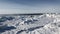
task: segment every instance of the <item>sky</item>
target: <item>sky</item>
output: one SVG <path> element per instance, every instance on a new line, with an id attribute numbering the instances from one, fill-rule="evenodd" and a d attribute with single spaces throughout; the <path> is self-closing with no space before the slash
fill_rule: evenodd
<path id="1" fill-rule="evenodd" d="M 0 14 L 14 14 L 27 13 L 60 13 L 60 1 L 58 0 L 0 0 Z"/>

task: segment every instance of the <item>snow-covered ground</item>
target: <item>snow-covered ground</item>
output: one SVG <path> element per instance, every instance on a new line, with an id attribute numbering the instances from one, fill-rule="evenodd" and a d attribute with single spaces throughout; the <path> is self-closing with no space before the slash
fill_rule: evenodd
<path id="1" fill-rule="evenodd" d="M 60 14 L 44 14 L 42 15 L 16 15 L 10 16 L 12 15 L 6 16 L 0 16 L 0 34 L 60 34 Z"/>

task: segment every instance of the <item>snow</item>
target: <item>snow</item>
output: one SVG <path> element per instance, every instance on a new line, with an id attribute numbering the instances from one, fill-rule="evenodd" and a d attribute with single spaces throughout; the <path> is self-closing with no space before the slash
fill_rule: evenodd
<path id="1" fill-rule="evenodd" d="M 0 24 L 2 23 L 2 25 L 0 25 L 0 27 L 2 27 L 6 25 L 8 27 L 14 26 L 13 27 L 17 29 L 4 30 L 6 31 L 0 32 L 0 34 L 60 34 L 60 14 L 44 14 L 42 15 L 19 15 L 7 16 L 10 17 L 15 17 L 11 20 L 6 19 L 3 23 L 2 21 Z M 7 17 L 6 16 L 6 18 L 7 18 Z M 4 19 L 5 19 L 5 18 L 4 17 Z"/>

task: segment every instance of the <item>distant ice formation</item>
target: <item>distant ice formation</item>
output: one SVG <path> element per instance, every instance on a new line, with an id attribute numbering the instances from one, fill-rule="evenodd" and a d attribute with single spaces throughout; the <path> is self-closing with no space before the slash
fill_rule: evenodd
<path id="1" fill-rule="evenodd" d="M 60 34 L 60 14 L 44 14 L 42 15 L 14 15 L 10 16 L 12 15 L 4 16 L 0 16 L 0 34 Z"/>

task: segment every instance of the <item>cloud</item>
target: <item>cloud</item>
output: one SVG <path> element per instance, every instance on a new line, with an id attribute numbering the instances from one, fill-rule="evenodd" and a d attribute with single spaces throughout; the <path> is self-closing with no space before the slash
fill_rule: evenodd
<path id="1" fill-rule="evenodd" d="M 51 2 L 47 1 L 34 0 L 0 0 L 0 14 L 10 14 L 23 13 L 44 13 L 48 12 L 48 13 L 52 12 L 56 12 L 59 13 L 60 9 L 60 3 L 57 1 L 52 2 L 54 1 Z"/>
<path id="2" fill-rule="evenodd" d="M 26 8 L 22 9 L 0 9 L 0 14 L 16 14 L 27 13 L 60 13 L 60 7 L 46 7 L 44 8 L 28 8 L 24 9 Z"/>

